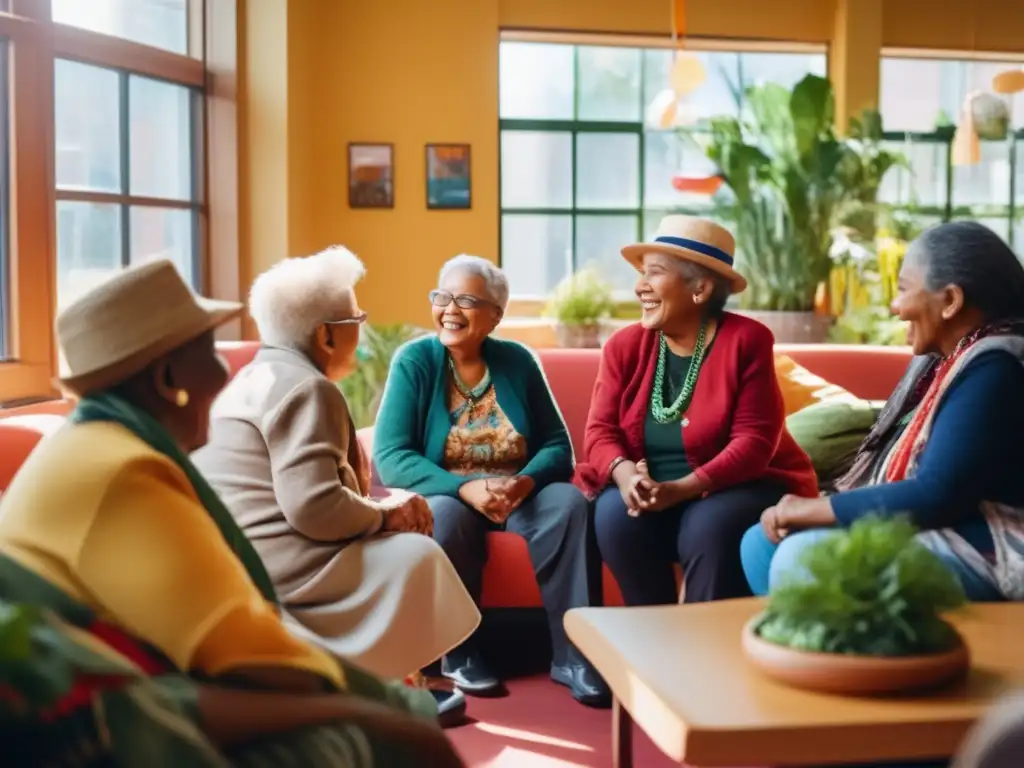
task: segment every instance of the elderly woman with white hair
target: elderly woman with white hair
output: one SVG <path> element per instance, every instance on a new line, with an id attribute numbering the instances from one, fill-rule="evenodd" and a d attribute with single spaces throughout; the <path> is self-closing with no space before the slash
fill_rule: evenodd
<path id="1" fill-rule="evenodd" d="M 589 705 L 605 706 L 610 698 L 603 682 L 570 645 L 562 624 L 566 610 L 589 604 L 586 556 L 589 503 L 572 484 L 573 455 L 568 432 L 538 362 L 526 346 L 492 337 L 510 296 L 505 274 L 488 260 L 464 255 L 453 258 L 441 269 L 438 288 L 429 294 L 436 333 L 408 343 L 395 354 L 378 417 L 374 442 L 374 461 L 382 482 L 426 497 L 434 516 L 434 536 L 448 555 L 474 600 L 480 600 L 488 530 L 509 530 L 525 537 L 549 619 L 553 647 L 552 680 L 569 687 L 575 699 Z M 501 687 L 497 676 L 490 671 L 473 639 L 446 655 L 440 671 L 467 694 L 494 695 Z"/>
<path id="2" fill-rule="evenodd" d="M 382 502 L 369 497 L 369 464 L 360 449 L 345 399 L 336 383 L 355 368 L 360 325 L 367 319 L 357 303 L 354 287 L 365 271 L 361 262 L 348 250 L 337 246 L 307 258 L 285 259 L 257 278 L 250 292 L 250 311 L 263 343 L 254 360 L 229 383 L 213 406 L 208 444 L 193 456 L 196 464 L 218 492 L 264 562 L 295 632 L 383 677 L 406 677 L 429 665 L 474 632 L 479 622 L 479 612 L 442 549 L 430 537 L 433 516 L 421 495 L 403 494 Z M 464 697 L 437 690 L 442 715 L 465 706 Z"/>

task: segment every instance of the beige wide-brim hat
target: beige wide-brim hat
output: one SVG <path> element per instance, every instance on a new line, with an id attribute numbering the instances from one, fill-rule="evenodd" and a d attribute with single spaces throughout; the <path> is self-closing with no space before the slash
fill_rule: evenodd
<path id="1" fill-rule="evenodd" d="M 157 260 L 125 270 L 89 291 L 65 308 L 56 319 L 56 333 L 63 355 L 59 379 L 60 386 L 80 396 L 122 383 L 163 356 L 237 316 L 244 307 L 238 302 L 214 300 L 195 295 L 169 260 Z"/>
<path id="2" fill-rule="evenodd" d="M 663 218 L 652 241 L 626 246 L 621 251 L 624 258 L 640 272 L 642 268 L 642 261 L 645 254 L 654 252 L 694 262 L 726 278 L 730 283 L 732 293 L 740 293 L 747 288 L 747 280 L 734 269 L 735 239 L 729 231 L 715 222 L 703 218 L 683 215 L 671 215 Z"/>

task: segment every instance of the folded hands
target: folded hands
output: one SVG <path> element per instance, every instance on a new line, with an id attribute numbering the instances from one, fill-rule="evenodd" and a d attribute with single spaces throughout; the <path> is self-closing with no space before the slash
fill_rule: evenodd
<path id="1" fill-rule="evenodd" d="M 499 525 L 505 523 L 510 515 L 516 510 L 533 490 L 535 485 L 533 479 L 523 474 L 507 477 L 476 478 L 463 484 L 459 490 L 459 496 L 465 503 L 479 512 L 492 522 Z"/>

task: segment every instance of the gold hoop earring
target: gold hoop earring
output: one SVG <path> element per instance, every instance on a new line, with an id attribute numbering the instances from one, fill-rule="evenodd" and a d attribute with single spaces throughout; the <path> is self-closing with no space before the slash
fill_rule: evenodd
<path id="1" fill-rule="evenodd" d="M 189 404 L 190 398 L 188 391 L 184 389 L 178 389 L 175 394 L 175 404 L 180 408 L 185 408 Z"/>

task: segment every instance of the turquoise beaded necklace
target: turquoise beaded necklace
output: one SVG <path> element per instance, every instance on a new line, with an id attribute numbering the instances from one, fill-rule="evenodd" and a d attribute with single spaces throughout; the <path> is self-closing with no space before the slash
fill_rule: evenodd
<path id="1" fill-rule="evenodd" d="M 707 321 L 701 325 L 696 341 L 690 366 L 679 394 L 670 405 L 665 406 L 666 394 L 665 389 L 666 379 L 667 357 L 669 353 L 667 341 L 663 333 L 659 333 L 659 350 L 654 382 L 651 393 L 651 413 L 657 423 L 666 424 L 680 421 L 691 401 L 699 372 L 705 357 Z"/>

